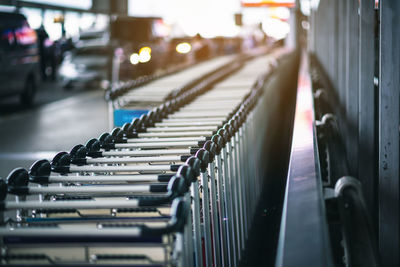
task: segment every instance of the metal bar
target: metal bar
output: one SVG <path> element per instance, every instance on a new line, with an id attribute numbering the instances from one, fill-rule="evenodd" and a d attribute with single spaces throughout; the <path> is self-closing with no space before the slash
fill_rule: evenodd
<path id="1" fill-rule="evenodd" d="M 131 200 L 107 200 L 85 201 L 46 201 L 41 202 L 35 201 L 11 202 L 5 202 L 5 209 L 62 209 L 66 208 L 87 209 L 102 209 L 125 208 L 133 208 L 138 207 L 139 203 L 137 199 Z"/>
<path id="2" fill-rule="evenodd" d="M 247 234 L 250 228 L 250 227 L 252 215 L 250 207 L 251 203 L 251 182 L 250 171 L 250 167 L 247 161 L 246 160 L 251 153 L 248 151 L 251 151 L 249 141 L 248 121 L 245 121 L 243 125 L 243 136 L 244 140 L 243 149 L 243 156 L 242 158 L 244 163 L 242 168 L 243 170 L 246 184 L 246 212 L 247 224 L 248 228 L 247 229 Z"/>
<path id="3" fill-rule="evenodd" d="M 193 199 L 192 204 L 193 223 L 194 239 L 195 247 L 194 247 L 197 266 L 203 266 L 203 256 L 201 243 L 202 237 L 201 233 L 200 210 L 200 202 L 199 189 L 199 185 L 198 181 L 195 181 L 191 186 L 191 195 Z"/>
<path id="4" fill-rule="evenodd" d="M 113 101 L 109 101 L 107 105 L 108 109 L 108 125 L 110 132 L 113 129 L 115 124 L 114 123 L 114 105 Z"/>
<path id="5" fill-rule="evenodd" d="M 102 151 L 101 155 L 105 157 L 108 156 L 129 156 L 133 157 L 140 156 L 147 156 L 168 155 L 189 154 L 190 154 L 190 149 L 153 149 L 149 150 L 128 150 L 118 151 L 120 150 L 114 151 Z"/>
<path id="6" fill-rule="evenodd" d="M 237 242 L 238 258 L 240 261 L 242 252 L 241 251 L 242 244 L 241 225 L 243 225 L 242 218 L 240 207 L 240 188 L 238 184 L 239 179 L 238 174 L 238 170 L 240 167 L 238 164 L 237 151 L 238 149 L 237 140 L 235 136 L 232 136 L 230 144 L 231 144 L 231 177 L 232 191 L 234 195 L 233 202 L 234 200 L 234 209 L 236 217 L 235 220 L 236 229 L 235 227 Z"/>
<path id="7" fill-rule="evenodd" d="M 376 127 L 375 112 L 376 108 L 375 101 L 374 74 L 375 59 L 374 38 L 375 16 L 374 12 L 375 0 L 360 0 L 360 26 L 359 49 L 359 127 L 358 131 L 359 139 L 358 147 L 359 151 L 358 177 L 363 185 L 363 189 L 368 209 L 373 218 L 376 217 L 376 198 L 375 179 L 376 175 L 375 136 L 375 125 Z"/>
<path id="8" fill-rule="evenodd" d="M 208 170 L 210 177 L 210 199 L 211 207 L 212 239 L 213 243 L 214 261 L 214 266 L 220 266 L 221 262 L 221 248 L 222 244 L 220 242 L 220 232 L 218 220 L 219 214 L 218 215 L 217 198 L 217 186 L 215 177 L 216 175 L 216 169 L 215 164 L 216 163 L 212 162 L 209 165 L 209 172 Z"/>
<path id="9" fill-rule="evenodd" d="M 130 143 L 137 143 L 156 142 L 167 142 L 186 141 L 204 141 L 207 139 L 203 136 L 192 136 L 190 137 L 173 137 L 165 138 L 161 137 L 156 137 L 150 138 L 152 137 L 140 138 L 131 138 L 127 139 L 127 142 Z"/>
<path id="10" fill-rule="evenodd" d="M 335 25 L 334 20 L 335 12 L 334 8 L 335 2 L 333 1 L 325 1 L 326 3 L 326 15 L 327 15 L 325 23 L 327 28 L 327 34 L 328 32 L 327 38 L 328 48 L 330 52 L 331 53 L 327 54 L 328 60 L 327 70 L 329 74 L 329 78 L 333 83 L 335 78 L 334 73 L 334 65 L 333 63 L 335 59 L 334 43 L 335 39 L 335 34 L 334 29 Z"/>
<path id="11" fill-rule="evenodd" d="M 234 208 L 234 193 L 232 190 L 232 156 L 231 145 L 229 141 L 224 149 L 223 157 L 224 155 L 224 188 L 226 197 L 228 216 L 228 225 L 230 233 L 231 243 L 230 243 L 232 254 L 232 258 L 233 266 L 236 266 L 238 257 L 238 250 L 237 246 L 238 246 L 237 240 L 235 235 L 236 223 L 236 216 Z"/>
<path id="12" fill-rule="evenodd" d="M 158 132 L 178 132 L 199 131 L 213 131 L 217 130 L 218 126 L 190 126 L 186 127 L 150 127 L 146 129 L 148 130 L 146 131 L 155 133 Z M 228 113 L 231 111 L 227 112 Z M 198 112 L 197 115 L 199 114 Z"/>
<path id="13" fill-rule="evenodd" d="M 333 19 L 331 22 L 333 32 L 331 36 L 332 36 L 332 41 L 331 39 L 332 47 L 332 76 L 331 78 L 335 88 L 338 88 L 338 71 L 339 73 L 338 64 L 339 60 L 338 59 L 338 50 L 339 45 L 338 41 L 339 29 L 338 20 L 340 20 L 339 11 L 339 5 L 338 1 L 333 1 L 332 7 L 333 9 L 333 14 L 332 12 Z"/>
<path id="14" fill-rule="evenodd" d="M 208 185 L 209 181 L 208 180 L 208 173 L 207 171 L 203 173 L 201 173 L 201 178 L 202 200 L 202 204 L 203 222 L 204 236 L 205 256 L 205 260 L 206 266 L 213 266 L 212 239 L 211 230 L 210 209 L 209 187 Z"/>
<path id="15" fill-rule="evenodd" d="M 234 248 L 235 244 L 234 240 L 232 238 L 232 228 L 233 224 L 232 219 L 232 212 L 230 206 L 231 201 L 230 200 L 230 191 L 228 186 L 228 182 L 227 180 L 229 176 L 228 169 L 227 147 L 227 144 L 222 150 L 222 174 L 223 172 L 222 179 L 222 190 L 224 199 L 223 200 L 224 208 L 225 212 L 224 221 L 227 242 L 227 246 L 229 262 L 229 266 L 235 266 L 235 258 L 236 256 Z"/>
<path id="16" fill-rule="evenodd" d="M 115 148 L 134 148 L 138 149 L 145 148 L 164 148 L 183 147 L 194 147 L 198 146 L 198 142 L 194 141 L 186 141 L 184 142 L 164 142 L 144 143 L 119 143 L 115 144 Z"/>
<path id="17" fill-rule="evenodd" d="M 135 165 L 113 166 L 96 166 L 92 165 L 80 166 L 76 166 L 74 165 L 69 167 L 69 172 L 140 172 L 153 171 L 157 172 L 172 171 L 171 165 Z"/>
<path id="18" fill-rule="evenodd" d="M 224 184 L 223 183 L 223 162 L 222 155 L 220 154 L 216 156 L 216 164 L 217 180 L 218 202 L 218 208 L 220 225 L 220 229 L 221 239 L 220 238 L 221 246 L 222 264 L 225 266 L 229 266 L 230 260 L 230 254 L 229 245 L 228 232 L 226 223 L 227 217 L 227 213 L 225 203 L 225 196 L 223 188 Z"/>
<path id="19" fill-rule="evenodd" d="M 240 247 L 244 252 L 245 248 L 245 230 L 246 222 L 245 224 L 244 205 L 243 193 L 244 191 L 244 179 L 246 179 L 246 176 L 242 175 L 241 170 L 242 166 L 241 165 L 241 143 L 239 134 L 238 130 L 235 135 L 235 149 L 236 155 L 235 153 L 236 164 L 235 162 L 236 168 L 236 178 L 237 194 L 238 202 L 239 208 L 238 206 L 238 211 L 240 215 L 239 220 L 240 218 L 240 224 L 238 225 L 240 229 L 240 233 L 241 247 Z"/>
<path id="20" fill-rule="evenodd" d="M 339 11 L 342 17 L 339 21 L 339 66 L 340 70 L 339 77 L 339 86 L 337 90 L 339 101 L 341 111 L 346 112 L 342 108 L 345 104 L 346 100 L 345 96 L 346 88 L 346 78 L 347 68 L 346 61 L 347 57 L 346 42 L 347 42 L 346 27 L 347 9 L 346 0 L 339 0 Z"/>
<path id="21" fill-rule="evenodd" d="M 353 164 L 349 164 L 349 170 L 352 175 L 356 174 L 358 169 L 358 104 L 359 106 L 358 85 L 359 79 L 358 75 L 359 53 L 357 53 L 359 46 L 359 35 L 358 2 L 357 0 L 347 0 L 347 28 L 347 58 L 346 95 L 346 123 L 347 121 L 345 144 L 346 142 L 347 159 Z"/>
<path id="22" fill-rule="evenodd" d="M 309 24 L 309 28 L 308 41 L 307 39 L 308 45 L 308 51 L 311 52 L 315 53 L 315 12 L 313 7 L 312 4 L 310 9 Z"/>
<path id="23" fill-rule="evenodd" d="M 221 117 L 205 118 L 196 118 L 196 122 L 201 122 L 218 121 L 223 121 L 227 118 L 223 116 L 219 116 Z M 167 118 L 162 121 L 163 122 L 174 122 L 178 123 L 178 122 L 182 123 L 189 122 L 193 122 L 193 120 L 192 119 L 182 118 Z"/>
<path id="24" fill-rule="evenodd" d="M 118 229 L 108 228 L 103 229 L 83 228 L 66 229 L 52 228 L 18 228 L 11 230 L 10 228 L 2 227 L 0 230 L 0 235 L 4 237 L 12 236 L 31 237 L 47 236 L 68 237 L 74 236 L 85 237 L 136 237 L 141 235 L 141 227 L 134 227 Z"/>
<path id="25" fill-rule="evenodd" d="M 193 222 L 192 218 L 193 218 L 192 212 L 194 212 L 190 209 L 187 219 L 186 225 L 184 229 L 185 239 L 185 247 L 186 253 L 185 257 L 186 263 L 183 267 L 186 266 L 190 266 L 188 267 L 194 266 L 195 260 L 193 260 L 194 250 L 195 252 L 194 245 L 194 235 L 192 227 L 193 226 Z M 185 202 L 190 203 L 191 202 L 191 198 L 190 193 L 186 193 L 185 198 Z"/>
<path id="26" fill-rule="evenodd" d="M 327 2 L 329 1 L 320 1 L 318 9 L 319 17 L 320 20 L 318 25 L 320 26 L 320 32 L 318 33 L 320 41 L 320 47 L 321 51 L 318 55 L 322 64 L 322 65 L 327 72 L 329 71 L 328 66 L 329 68 L 328 59 L 330 52 L 328 48 L 328 46 L 329 34 L 327 29 L 328 25 L 325 21 L 327 17 L 326 10 Z"/>
<path id="27" fill-rule="evenodd" d="M 379 82 L 379 243 L 383 266 L 397 266 L 400 264 L 399 230 L 400 223 L 399 218 L 399 124 L 399 91 L 400 85 L 399 81 L 400 39 L 399 29 L 400 21 L 400 2 L 397 0 L 380 0 L 380 59 Z"/>
<path id="28" fill-rule="evenodd" d="M 180 162 L 185 160 L 182 160 L 182 156 L 164 156 L 154 157 L 148 156 L 150 157 L 120 157 L 116 158 L 112 157 L 108 157 L 90 158 L 86 159 L 86 164 L 98 164 L 96 163 L 105 164 L 111 164 L 132 163 L 142 163 L 163 162 Z"/>
<path id="29" fill-rule="evenodd" d="M 96 183 L 103 182 L 111 183 L 124 182 L 154 182 L 158 181 L 158 175 L 111 175 L 113 176 L 107 175 L 86 175 L 80 176 L 82 175 L 77 175 L 65 176 L 62 175 L 58 176 L 49 176 L 49 182 L 52 183 L 78 182 L 92 182 Z"/>
<path id="30" fill-rule="evenodd" d="M 103 193 L 114 194 L 129 193 L 146 192 L 150 192 L 151 186 L 149 185 L 113 185 L 111 186 L 77 186 L 45 187 L 29 187 L 29 194 L 90 194 Z"/>
<path id="31" fill-rule="evenodd" d="M 203 122 L 195 121 L 177 122 L 164 122 L 156 123 L 155 126 L 158 127 L 166 127 L 164 126 L 172 127 L 189 126 L 196 126 L 215 125 L 220 125 L 221 121 L 222 120 L 211 120 L 209 121 Z"/>
<path id="32" fill-rule="evenodd" d="M 146 133 L 148 132 L 143 133 L 139 133 L 138 136 L 140 138 L 154 138 L 156 137 L 161 138 L 180 137 L 191 137 L 195 136 L 196 137 L 201 136 L 205 136 L 212 135 L 213 133 L 213 131 L 194 131 L 190 132 L 154 132 Z"/>
<path id="33" fill-rule="evenodd" d="M 186 227 L 185 225 L 184 230 L 185 239 L 184 240 L 185 244 L 184 248 L 186 252 L 186 255 L 184 255 L 185 260 L 185 264 L 181 267 L 187 266 L 192 267 L 190 266 L 194 266 L 195 260 L 193 260 L 194 250 L 194 238 L 192 226 L 193 226 L 192 215 L 193 210 L 192 212 L 191 208 L 187 217 Z M 185 198 L 185 202 L 190 203 L 191 202 L 191 198 L 190 193 L 186 193 Z"/>
<path id="34" fill-rule="evenodd" d="M 250 187 L 251 183 L 249 173 L 249 167 L 245 160 L 246 159 L 248 154 L 249 154 L 248 149 L 248 137 L 247 124 L 247 120 L 243 125 L 241 130 L 242 134 L 243 141 L 242 143 L 243 147 L 242 166 L 241 170 L 243 174 L 242 175 L 243 179 L 245 183 L 245 200 L 246 204 L 245 208 L 246 230 L 246 240 L 248 237 L 248 233 L 250 229 L 251 220 L 250 203 Z"/>

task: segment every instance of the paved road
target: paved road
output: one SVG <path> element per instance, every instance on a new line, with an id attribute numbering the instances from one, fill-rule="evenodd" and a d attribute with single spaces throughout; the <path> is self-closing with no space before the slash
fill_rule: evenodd
<path id="1" fill-rule="evenodd" d="M 20 105 L 18 96 L 2 99 L 0 99 L 0 119 L 6 115 L 14 114 L 23 112 L 29 110 L 36 109 L 44 105 L 55 101 L 64 99 L 88 91 L 88 89 L 80 87 L 76 87 L 69 90 L 63 89 L 60 82 L 45 81 L 47 82 L 41 82 L 40 87 L 37 91 L 33 107 L 28 108 Z"/>
<path id="2" fill-rule="evenodd" d="M 108 130 L 108 121 L 107 106 L 104 100 L 102 91 L 98 90 L 85 91 L 81 89 L 75 89 L 72 91 L 65 91 L 56 84 L 44 84 L 39 93 L 35 106 L 30 109 L 25 109 L 18 104 L 17 99 L 9 99 L 0 103 L 0 177 L 5 178 L 11 169 L 18 167 L 23 167 L 28 168 L 35 160 L 45 158 L 51 159 L 57 151 L 66 150 L 70 150 L 74 145 L 85 142 L 92 137 L 97 137 L 103 132 Z"/>

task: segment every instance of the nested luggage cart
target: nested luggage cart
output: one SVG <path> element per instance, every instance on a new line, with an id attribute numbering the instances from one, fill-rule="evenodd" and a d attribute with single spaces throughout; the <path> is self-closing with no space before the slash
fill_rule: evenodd
<path id="1" fill-rule="evenodd" d="M 263 95 L 263 86 L 285 50 L 275 49 L 265 55 L 259 54 L 257 58 L 249 58 L 234 71 L 230 69 L 209 84 L 188 88 L 176 94 L 168 100 L 140 117 L 88 141 L 85 145 L 77 145 L 68 152 L 59 152 L 52 161 L 40 160 L 34 163 L 29 171 L 20 168 L 13 171 L 1 185 L 3 225 L 0 229 L 2 240 L 1 261 L 3 265 L 24 264 L 32 265 L 49 264 L 109 265 L 190 266 L 237 266 L 240 261 L 260 193 L 262 180 L 257 171 L 262 163 L 257 161 L 262 152 L 257 142 L 257 129 L 261 126 L 266 107 Z M 224 81 L 216 83 L 223 75 Z"/>
<path id="2" fill-rule="evenodd" d="M 113 86 L 107 95 L 109 103 L 110 125 L 112 129 L 115 126 L 121 126 L 126 122 L 130 122 L 133 118 L 138 117 L 159 106 L 167 100 L 174 98 L 175 96 L 196 86 L 203 86 L 218 78 L 226 72 L 236 68 L 241 64 L 233 55 L 215 58 L 206 62 L 199 63 L 184 70 L 176 71 L 171 75 L 166 75 L 157 79 L 150 77 L 144 77 L 135 81 L 119 82 Z"/>

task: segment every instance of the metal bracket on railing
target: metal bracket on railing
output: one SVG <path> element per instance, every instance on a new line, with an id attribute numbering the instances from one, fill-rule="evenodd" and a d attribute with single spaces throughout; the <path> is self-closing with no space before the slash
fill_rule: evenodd
<path id="1" fill-rule="evenodd" d="M 316 120 L 315 124 L 316 124 L 317 127 L 321 126 L 325 126 L 328 121 L 333 121 L 336 125 L 337 127 L 336 121 L 337 123 L 337 117 L 331 113 L 327 113 L 322 116 L 321 120 Z"/>
<path id="2" fill-rule="evenodd" d="M 350 176 L 344 176 L 337 181 L 335 185 L 335 195 L 338 200 L 338 204 L 342 227 L 344 255 L 344 261 L 346 266 L 380 266 L 379 259 L 378 247 L 369 213 L 367 209 L 362 191 L 361 183 L 355 178 Z"/>

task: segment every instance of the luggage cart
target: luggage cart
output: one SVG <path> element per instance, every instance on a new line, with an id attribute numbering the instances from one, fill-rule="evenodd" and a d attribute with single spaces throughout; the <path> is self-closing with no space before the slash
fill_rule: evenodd
<path id="1" fill-rule="evenodd" d="M 29 172 L 22 169 L 16 170 L 9 176 L 8 183 L 0 186 L 8 194 L 16 194 L 16 201 L 2 200 L 3 210 L 16 210 L 18 214 L 14 220 L 2 220 L 6 223 L 0 230 L 0 234 L 3 238 L 3 263 L 42 261 L 48 264 L 67 263 L 74 260 L 73 255 L 59 261 L 54 257 L 39 255 L 41 251 L 46 251 L 59 240 L 57 247 L 75 249 L 86 256 L 77 259 L 80 264 L 115 264 L 179 266 L 236 266 L 240 261 L 259 195 L 262 181 L 257 171 L 263 164 L 258 160 L 262 152 L 255 133 L 262 121 L 265 108 L 263 93 L 263 85 L 276 64 L 275 59 L 284 53 L 280 50 L 249 61 L 222 82 L 185 89 L 161 105 L 99 137 L 91 139 L 84 145 L 77 145 L 69 152 L 60 152 L 51 161 L 41 160 L 34 163 Z M 163 257 L 154 259 L 155 252 L 144 251 L 155 248 L 161 249 Z M 31 248 L 29 243 L 33 240 L 39 240 L 46 246 Z M 18 248 L 29 248 L 36 252 L 25 256 Z M 155 244 L 146 239 L 156 237 L 163 241 Z M 93 243 L 75 239 L 81 234 Z M 118 245 L 124 252 L 123 256 L 115 252 Z M 20 240 L 15 244 L 9 240 Z M 28 232 L 29 236 L 22 238 Z"/>
<path id="2" fill-rule="evenodd" d="M 226 69 L 228 65 L 234 62 L 235 56 L 224 56 L 197 64 L 181 71 L 173 71 L 164 76 L 157 79 L 150 77 L 144 77 L 140 80 L 136 81 L 120 82 L 112 88 L 108 95 L 110 120 L 110 130 L 115 126 L 122 126 L 125 122 L 129 122 L 134 118 L 146 113 L 164 102 L 168 99 L 201 83 L 205 84 L 204 80 L 208 79 L 214 74 Z"/>
<path id="3" fill-rule="evenodd" d="M 2 249 L 1 261 L 4 265 L 9 264 L 50 265 L 65 264 L 87 266 L 95 264 L 118 265 L 142 265 L 155 266 L 176 265 L 185 266 L 186 259 L 181 255 L 184 250 L 183 245 L 183 231 L 185 224 L 185 219 L 189 210 L 187 202 L 180 198 L 176 198 L 172 204 L 169 219 L 162 215 L 160 218 L 152 217 L 136 220 L 133 216 L 129 221 L 116 217 L 106 219 L 94 216 L 80 218 L 60 216 L 51 217 L 52 220 L 43 221 L 43 218 L 27 218 L 24 224 L 9 223 L 5 226 L 0 227 L 0 235 L 2 239 Z M 116 203 L 112 203 L 113 208 L 126 208 L 126 206 Z M 74 205 L 73 201 L 63 201 L 64 204 Z M 98 208 L 105 208 L 99 204 Z"/>

